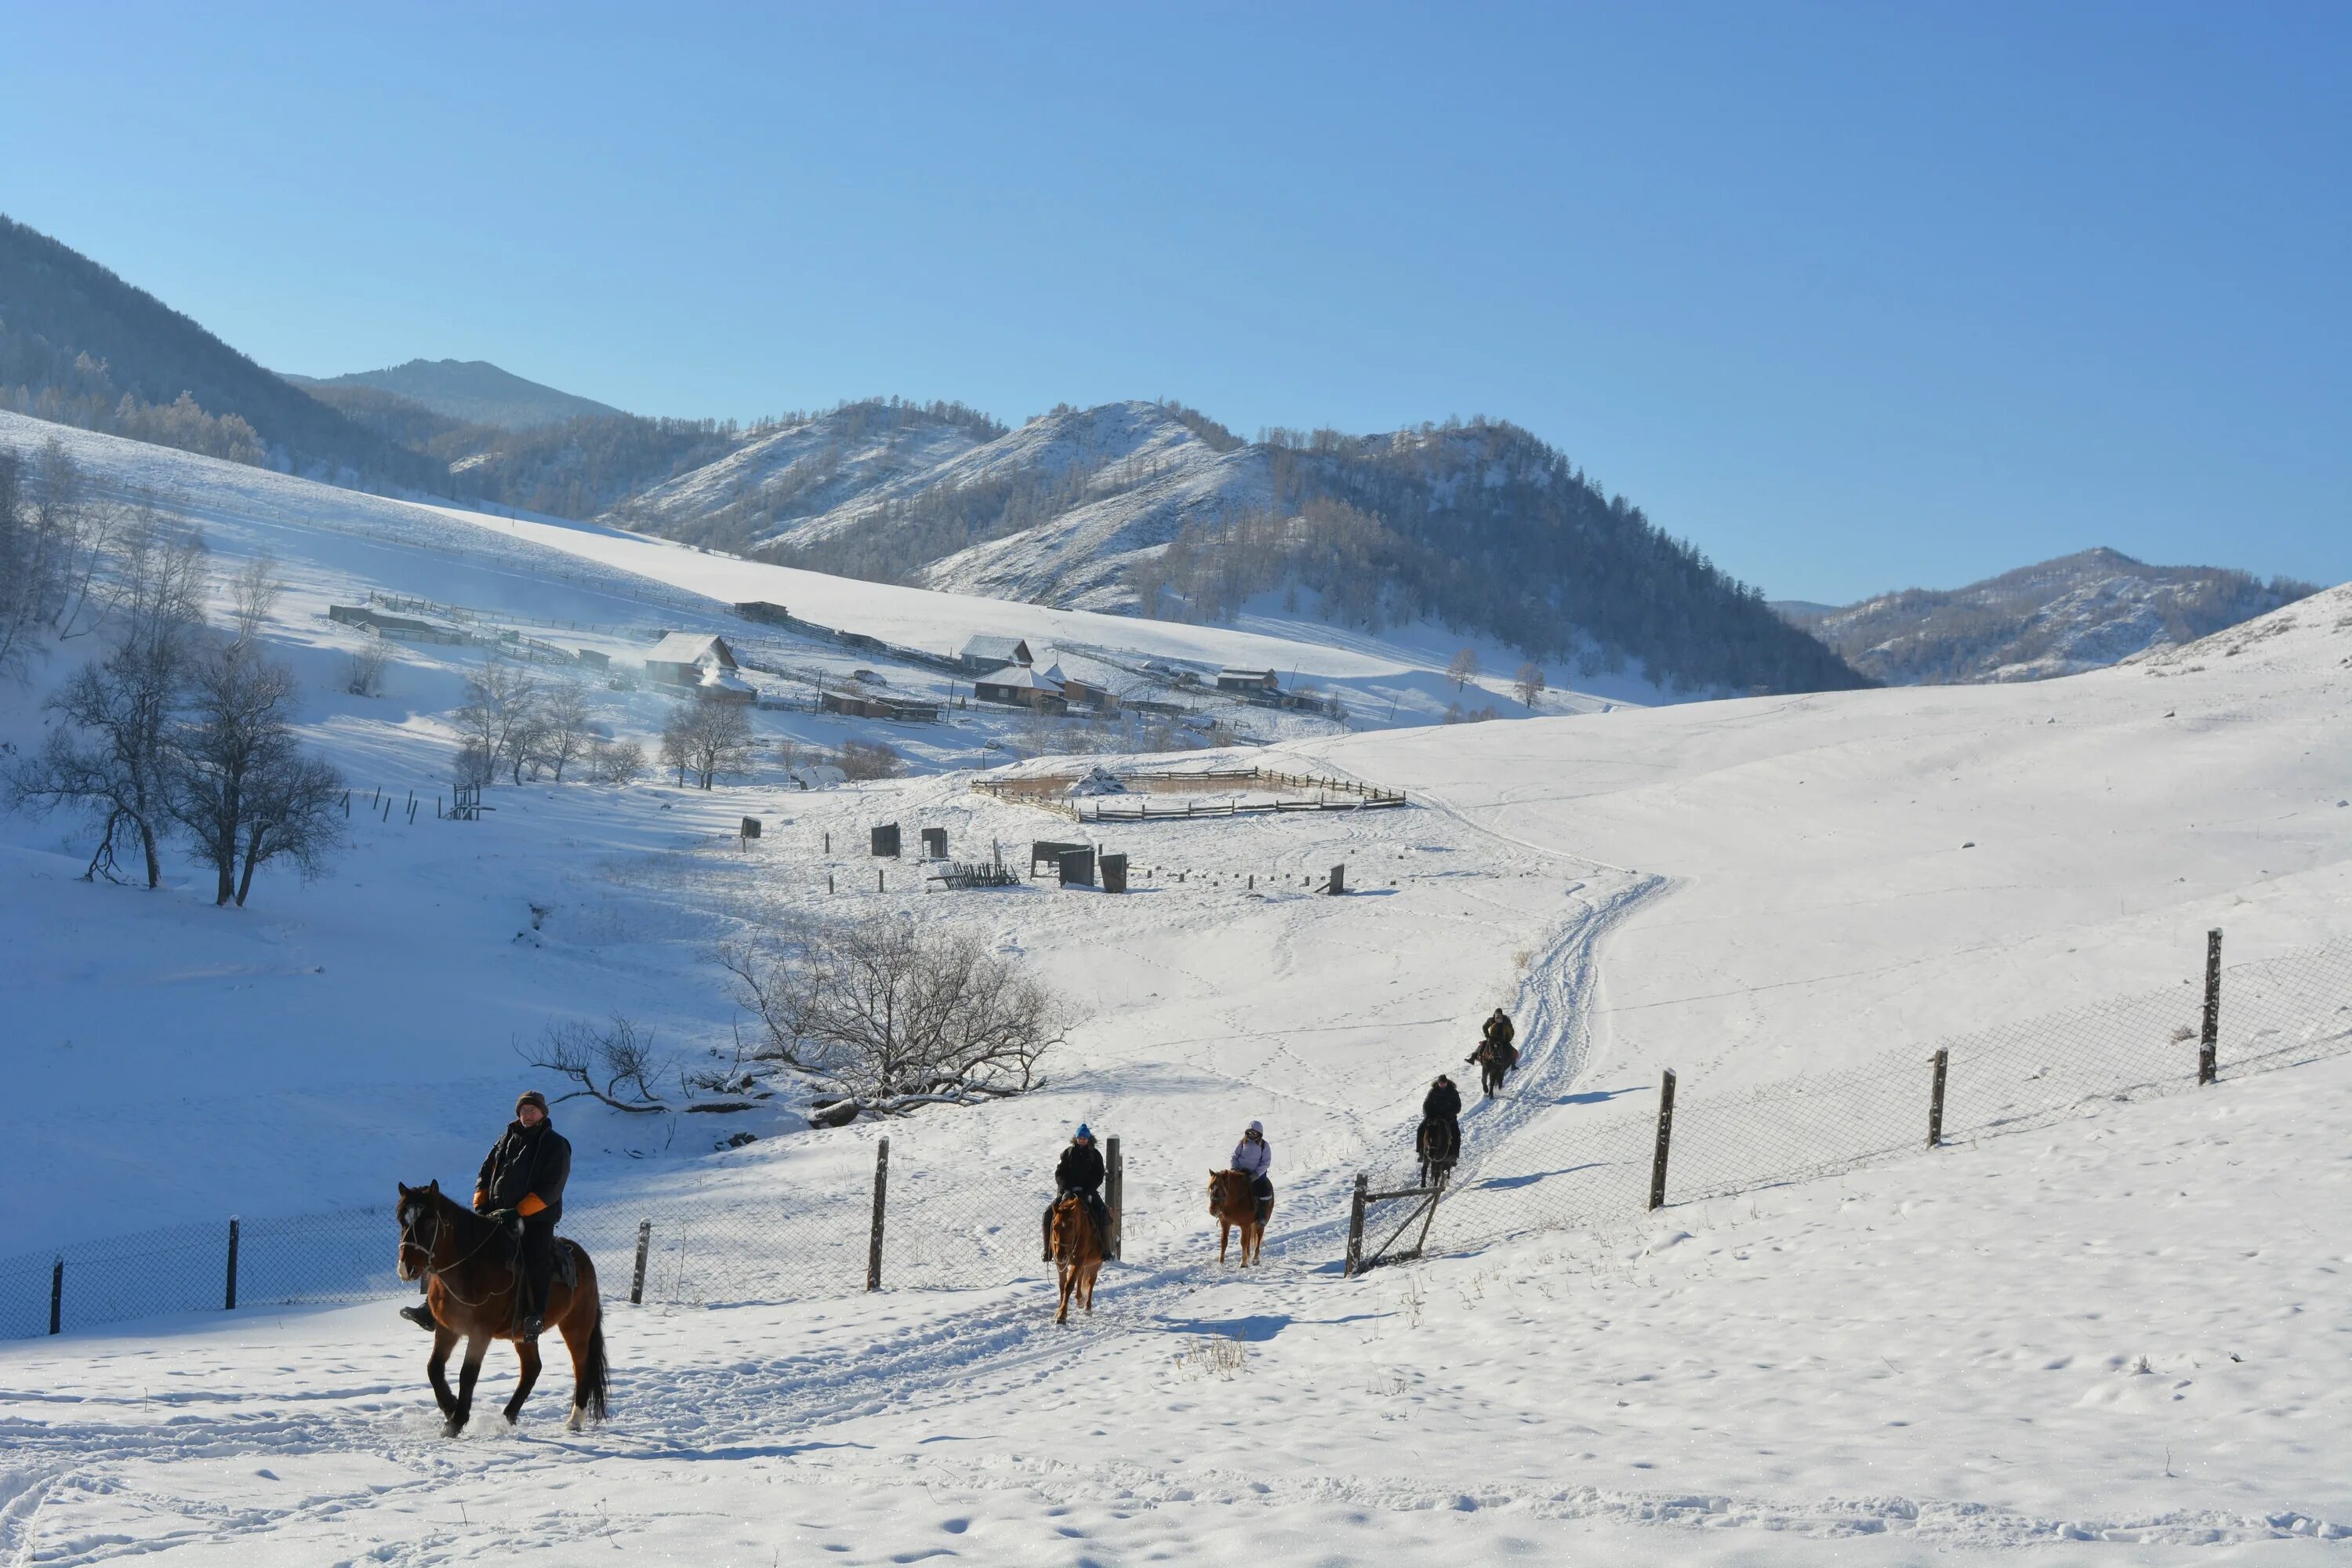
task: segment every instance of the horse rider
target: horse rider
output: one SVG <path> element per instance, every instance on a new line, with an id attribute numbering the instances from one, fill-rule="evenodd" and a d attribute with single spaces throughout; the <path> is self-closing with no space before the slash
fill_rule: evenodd
<path id="1" fill-rule="evenodd" d="M 474 1210 L 520 1237 L 520 1268 L 519 1282 L 523 1288 L 521 1337 L 534 1342 L 542 1331 L 554 1264 L 554 1228 L 562 1215 L 562 1196 L 571 1166 L 572 1146 L 552 1126 L 544 1095 L 533 1089 L 518 1097 L 513 1121 L 482 1162 L 473 1199 Z M 404 1308 L 401 1315 L 429 1329 L 436 1327 L 428 1306 Z"/>
<path id="2" fill-rule="evenodd" d="M 1517 1054 L 1514 1044 L 1516 1033 L 1515 1026 L 1499 1005 L 1481 1027 L 1481 1046 L 1465 1063 L 1492 1060 L 1507 1072 L 1517 1065 Z"/>
<path id="3" fill-rule="evenodd" d="M 1433 1081 L 1424 1099 L 1422 1114 L 1424 1123 L 1440 1122 L 1456 1125 L 1462 1110 L 1462 1100 L 1458 1089 L 1448 1076 L 1441 1074 Z"/>
<path id="4" fill-rule="evenodd" d="M 1075 1194 L 1084 1199 L 1099 1242 L 1107 1251 L 1109 1230 L 1108 1212 L 1100 1192 L 1106 1174 L 1105 1162 L 1088 1126 L 1081 1123 L 1062 1152 L 1055 1169 L 1056 1200 Z M 1054 1261 L 1051 1231 L 1053 1207 L 1049 1205 L 1043 1220 L 1044 1260 Z"/>
<path id="5" fill-rule="evenodd" d="M 1416 1139 L 1416 1148 L 1427 1152 L 1429 1146 L 1426 1138 L 1433 1128 L 1444 1128 L 1447 1135 L 1444 1146 L 1457 1152 L 1461 1144 L 1458 1120 L 1462 1110 L 1460 1091 L 1448 1076 L 1441 1074 L 1433 1081 L 1423 1100 L 1421 1136 Z"/>
<path id="6" fill-rule="evenodd" d="M 1269 1178 L 1272 1158 L 1270 1144 L 1265 1139 L 1262 1122 L 1252 1120 L 1234 1152 L 1230 1168 L 1251 1176 L 1252 1192 L 1263 1215 L 1274 1199 L 1274 1190 Z"/>

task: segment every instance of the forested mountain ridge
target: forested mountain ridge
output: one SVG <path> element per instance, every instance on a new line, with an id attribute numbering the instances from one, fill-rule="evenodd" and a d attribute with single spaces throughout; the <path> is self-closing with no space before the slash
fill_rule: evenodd
<path id="1" fill-rule="evenodd" d="M 190 320 L 88 258 L 23 225 L 0 216 L 0 406 L 40 417 L 249 462 L 265 462 L 336 480 L 426 489 L 446 486 L 446 470 L 433 459 L 359 425 L 257 364 Z"/>
<path id="2" fill-rule="evenodd" d="M 1903 590 L 1843 607 L 1781 612 L 1832 647 L 1857 668 L 1890 685 L 2036 680 L 2111 665 L 2158 647 L 2189 643 L 2315 593 L 2317 586 L 2285 578 L 2260 579 L 2235 569 L 2151 566 L 2110 549 L 2095 547 L 1950 591 Z"/>

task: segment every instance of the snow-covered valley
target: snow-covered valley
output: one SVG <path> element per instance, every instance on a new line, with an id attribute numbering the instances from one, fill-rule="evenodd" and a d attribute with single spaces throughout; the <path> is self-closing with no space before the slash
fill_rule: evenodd
<path id="1" fill-rule="evenodd" d="M 159 892 L 80 881 L 89 836 L 62 818 L 0 817 L 10 1100 L 0 1111 L 0 1253 L 26 1256 L 163 1225 L 290 1216 L 388 1201 L 396 1179 L 459 1184 L 534 1071 L 522 1058 L 551 1022 L 627 1014 L 681 1056 L 726 1047 L 740 1017 L 716 950 L 781 920 L 888 910 L 977 935 L 1043 973 L 1085 1013 L 1038 1093 L 820 1131 L 782 1100 L 735 1118 L 638 1117 L 564 1101 L 582 1215 L 776 1215 L 855 1203 L 885 1132 L 911 1187 L 986 1203 L 1005 1232 L 962 1238 L 999 1268 L 991 1283 L 861 1294 L 862 1227 L 765 1292 L 613 1306 L 614 1419 L 563 1436 L 559 1366 L 518 1428 L 439 1436 L 416 1332 L 372 1303 L 162 1316 L 0 1344 L 0 1561 L 282 1563 L 635 1560 L 1053 1563 L 1506 1561 L 1895 1563 L 2053 1551 L 2118 1562 L 2336 1561 L 2352 1535 L 2351 1064 L 2340 1057 L 2140 1102 L 2090 1100 L 2053 1124 L 1822 1180 L 1619 1216 L 1348 1279 L 1338 1268 L 1353 1176 L 1401 1161 L 1423 1091 L 1499 1004 L 1523 1019 L 1524 1073 L 1464 1123 L 1472 1144 L 1570 1146 L 1603 1116 L 1643 1113 L 1665 1067 L 1694 1089 L 1745 1089 L 1925 1054 L 1946 1037 L 2194 980 L 2216 925 L 2236 963 L 2341 942 L 2352 894 L 2352 591 L 2342 588 L 2158 658 L 2059 681 L 1646 707 L 1643 688 L 1547 692 L 1532 719 L 1493 680 L 1482 697 L 1515 721 L 1441 726 L 1452 641 L 1345 636 L 1272 614 L 1224 631 L 821 577 L 593 526 L 416 507 L 68 430 L 75 455 L 114 494 L 148 487 L 207 532 L 221 569 L 267 551 L 289 585 L 267 634 L 305 682 L 304 733 L 362 791 L 345 849 L 317 883 L 265 874 L 247 910 L 216 910 L 184 859 Z M 445 792 L 469 647 L 402 646 L 380 699 L 343 695 L 337 674 L 360 636 L 322 617 L 371 590 L 574 625 L 551 637 L 626 659 L 668 629 L 722 630 L 751 657 L 954 697 L 935 672 L 741 623 L 727 607 L 756 600 L 905 647 L 948 652 L 974 634 L 1027 637 L 1078 672 L 1256 665 L 1347 696 L 1349 722 L 1235 708 L 1245 732 L 1147 766 L 1258 765 L 1406 791 L 1407 806 L 1084 826 L 969 788 L 980 767 L 1140 763 L 1138 732 L 949 710 L 930 726 L 763 710 L 758 732 L 818 748 L 887 731 L 911 776 L 803 791 L 774 762 L 712 789 L 542 783 L 488 790 L 484 822 L 405 813 Z M 1057 1331 L 1033 1233 L 1055 1150 L 1080 1120 L 1125 1142 L 1128 1247 L 1091 1320 Z M 918 866 L 865 853 L 878 823 L 946 829 L 957 858 L 1067 837 L 1130 855 L 1136 889 L 925 890 Z M 1199 1187 L 1250 1118 L 1266 1122 L 1281 1194 L 1263 1270 L 1219 1269 Z M 69 649 L 0 705 L 0 737 L 26 748 Z M 595 694 L 615 734 L 649 734 L 674 699 L 642 689 Z M 0 416 L 0 438 L 23 447 L 52 428 Z M 1313 891 L 1340 864 L 1349 896 Z"/>

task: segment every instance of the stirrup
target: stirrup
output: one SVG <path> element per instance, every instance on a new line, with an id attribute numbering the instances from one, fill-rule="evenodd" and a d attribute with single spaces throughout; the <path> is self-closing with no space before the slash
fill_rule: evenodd
<path id="1" fill-rule="evenodd" d="M 526 1342 L 536 1342 L 544 1331 L 543 1315 L 534 1313 L 525 1316 L 521 1325 L 521 1338 Z"/>

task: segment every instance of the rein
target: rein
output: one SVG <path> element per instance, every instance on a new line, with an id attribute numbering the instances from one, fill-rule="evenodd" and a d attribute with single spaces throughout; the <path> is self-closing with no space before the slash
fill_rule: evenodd
<path id="1" fill-rule="evenodd" d="M 431 1243 L 419 1243 L 413 1237 L 414 1222 L 404 1223 L 403 1240 L 425 1252 L 427 1265 L 419 1272 L 428 1279 L 439 1279 L 446 1292 L 459 1304 L 470 1308 L 478 1307 L 489 1298 L 487 1289 L 483 1297 L 471 1299 L 463 1296 L 449 1284 L 446 1276 L 468 1264 L 505 1233 L 499 1226 L 490 1226 L 487 1235 L 470 1249 L 446 1266 L 436 1266 L 433 1260 L 446 1231 L 453 1227 L 449 1219 L 436 1204 L 432 1208 L 433 1230 Z"/>

